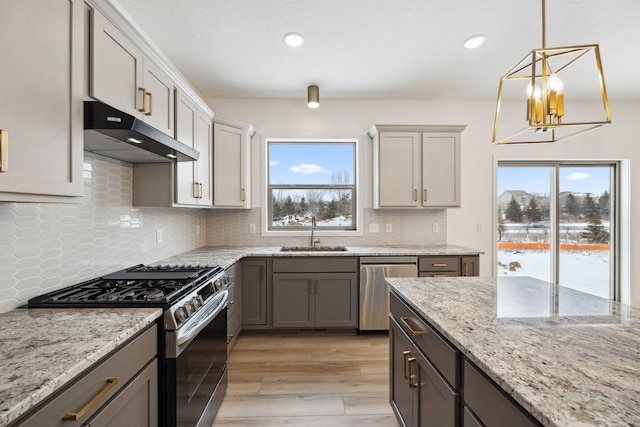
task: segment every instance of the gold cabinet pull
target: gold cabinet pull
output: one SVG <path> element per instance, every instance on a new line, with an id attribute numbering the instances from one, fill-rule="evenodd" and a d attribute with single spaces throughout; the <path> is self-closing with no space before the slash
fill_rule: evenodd
<path id="1" fill-rule="evenodd" d="M 138 109 L 139 113 L 140 112 L 146 113 L 147 107 L 147 92 L 145 88 L 138 88 L 138 91 L 142 91 L 142 98 L 143 104 L 142 108 Z"/>
<path id="2" fill-rule="evenodd" d="M 8 131 L 6 130 L 0 129 L 0 172 L 8 172 Z"/>
<path id="3" fill-rule="evenodd" d="M 422 201 L 427 202 L 428 200 L 428 190 L 426 189 L 424 189 L 424 200 Z"/>
<path id="4" fill-rule="evenodd" d="M 242 201 L 245 202 L 246 200 L 246 189 L 244 188 L 242 188 Z"/>
<path id="5" fill-rule="evenodd" d="M 119 383 L 119 377 L 108 377 L 107 380 L 107 386 L 88 403 L 77 413 L 67 413 L 62 417 L 63 421 L 72 420 L 78 420 L 84 415 L 94 406 L 106 395 Z"/>
<path id="6" fill-rule="evenodd" d="M 464 267 L 464 276 L 469 276 L 469 263 L 463 263 Z"/>
<path id="7" fill-rule="evenodd" d="M 400 317 L 401 322 L 402 322 L 408 331 L 414 336 L 419 336 L 424 334 L 428 332 L 424 330 L 422 331 L 418 330 L 414 330 L 408 322 L 409 318 L 405 317 Z"/>
<path id="8" fill-rule="evenodd" d="M 448 265 L 445 263 L 432 263 L 432 266 L 435 267 L 445 267 Z"/>
<path id="9" fill-rule="evenodd" d="M 199 198 L 203 198 L 203 187 L 202 183 L 197 184 L 199 185 Z"/>
<path id="10" fill-rule="evenodd" d="M 412 373 L 412 363 L 416 361 L 416 358 L 414 357 L 409 357 L 408 359 L 407 357 L 408 364 L 408 368 L 409 374 L 407 380 L 408 378 L 409 387 L 413 388 L 417 387 L 417 384 L 412 383 L 413 374 Z"/>
<path id="11" fill-rule="evenodd" d="M 199 190 L 198 184 L 199 183 L 195 182 L 193 184 L 193 197 L 197 199 L 198 197 L 198 188 Z"/>
<path id="12" fill-rule="evenodd" d="M 418 190 L 416 189 L 414 189 L 414 201 L 417 202 L 418 200 Z"/>
<path id="13" fill-rule="evenodd" d="M 411 356 L 411 351 L 403 351 L 404 365 L 404 370 L 403 368 L 404 374 L 404 379 L 408 379 L 409 378 L 408 369 L 408 363 L 407 359 L 410 354 Z"/>
<path id="14" fill-rule="evenodd" d="M 148 112 L 145 112 L 146 117 L 147 116 L 151 116 L 152 114 L 153 103 L 152 98 L 152 94 L 151 92 L 147 92 L 146 95 L 148 96 L 149 102 L 149 108 Z"/>

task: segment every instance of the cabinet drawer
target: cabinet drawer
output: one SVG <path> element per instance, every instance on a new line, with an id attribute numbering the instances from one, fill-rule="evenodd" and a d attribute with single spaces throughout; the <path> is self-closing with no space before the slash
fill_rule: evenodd
<path id="1" fill-rule="evenodd" d="M 237 285 L 233 284 L 228 287 L 228 296 L 227 315 L 227 319 L 231 319 L 233 315 L 237 312 L 237 308 L 238 304 L 236 292 L 236 286 Z"/>
<path id="2" fill-rule="evenodd" d="M 463 414 L 463 427 L 483 427 L 482 425 L 472 412 L 471 412 L 469 407 L 465 406 L 464 405 Z"/>
<path id="3" fill-rule="evenodd" d="M 17 425 L 38 427 L 45 426 L 62 426 L 67 427 L 83 425 L 89 417 L 96 413 L 98 409 L 121 390 L 157 353 L 157 327 L 154 325 L 120 349 L 114 354 L 68 386 L 60 391 L 49 403 L 38 409 L 22 423 Z M 107 388 L 110 389 L 76 421 L 62 421 L 63 414 L 79 412 Z M 107 378 L 118 378 L 117 382 L 108 383 Z"/>
<path id="4" fill-rule="evenodd" d="M 418 277 L 436 277 L 434 278 L 441 277 L 459 277 L 459 276 L 458 272 L 454 271 L 425 272 L 423 271 L 424 272 L 419 272 Z"/>
<path id="5" fill-rule="evenodd" d="M 445 341 L 439 334 L 418 316 L 392 293 L 390 300 L 390 310 L 393 316 L 401 327 L 415 342 L 420 351 L 422 351 L 438 370 L 456 390 L 459 385 L 459 378 L 460 378 L 458 366 L 459 357 L 459 352 Z"/>
<path id="6" fill-rule="evenodd" d="M 501 390 L 494 385 L 481 373 L 466 360 L 464 363 L 464 383 L 463 387 L 464 391 L 464 399 L 466 404 L 486 427 L 509 427 L 514 426 L 529 427 L 540 425 L 531 420 L 527 414 Z"/>
<path id="7" fill-rule="evenodd" d="M 331 272 L 338 273 L 342 272 L 351 273 L 357 273 L 358 266 L 356 257 L 304 257 L 302 258 L 279 258 L 273 259 L 273 273 L 318 273 Z"/>
<path id="8" fill-rule="evenodd" d="M 455 256 L 450 257 L 423 257 L 419 258 L 418 262 L 419 272 L 430 272 L 449 271 L 456 272 L 455 276 L 456 275 L 460 275 L 459 268 L 460 270 L 460 258 Z"/>

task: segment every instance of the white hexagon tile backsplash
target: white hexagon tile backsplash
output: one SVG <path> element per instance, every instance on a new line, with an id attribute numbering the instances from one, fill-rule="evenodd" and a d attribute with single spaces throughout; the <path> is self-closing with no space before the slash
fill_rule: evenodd
<path id="1" fill-rule="evenodd" d="M 80 204 L 52 204 L 0 203 L 0 313 L 24 304 L 31 297 L 139 263 L 149 263 L 205 245 L 205 233 L 196 236 L 196 225 L 205 230 L 205 215 L 203 209 L 175 208 L 136 208 L 131 206 L 132 184 L 132 168 L 129 164 L 85 152 L 84 165 L 84 198 Z M 156 232 L 162 229 L 162 243 L 156 243 Z"/>

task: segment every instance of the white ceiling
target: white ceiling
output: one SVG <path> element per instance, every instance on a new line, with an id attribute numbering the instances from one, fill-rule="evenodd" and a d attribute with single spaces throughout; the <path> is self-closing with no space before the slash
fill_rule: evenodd
<path id="1" fill-rule="evenodd" d="M 318 84 L 322 99 L 496 100 L 499 78 L 534 48 L 541 48 L 541 0 L 117 0 L 121 5 L 205 98 L 305 98 L 307 85 Z M 640 102 L 640 0 L 547 0 L 547 47 L 599 43 L 609 100 Z M 305 36 L 304 45 L 291 49 L 282 42 L 282 35 L 294 31 Z M 488 35 L 486 43 L 473 51 L 462 46 L 466 38 L 479 33 Z"/>

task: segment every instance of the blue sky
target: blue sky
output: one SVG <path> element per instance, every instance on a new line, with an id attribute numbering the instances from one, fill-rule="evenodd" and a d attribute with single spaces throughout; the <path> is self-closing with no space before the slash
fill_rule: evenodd
<path id="1" fill-rule="evenodd" d="M 546 167 L 499 167 L 497 188 L 498 196 L 506 190 L 523 190 L 534 194 L 549 195 L 550 168 Z M 569 191 L 581 193 L 590 193 L 596 196 L 600 195 L 606 190 L 610 192 L 610 169 L 606 167 L 596 167 L 583 166 L 579 167 L 561 167 L 559 179 L 560 191 Z"/>
<path id="2" fill-rule="evenodd" d="M 347 170 L 352 184 L 354 177 L 354 143 L 273 143 L 269 143 L 270 179 L 271 184 L 330 184 L 332 175 L 337 172 L 342 173 Z"/>

